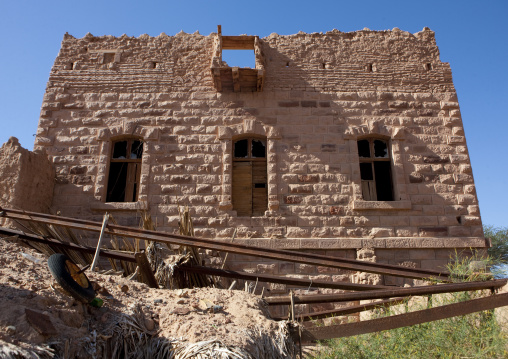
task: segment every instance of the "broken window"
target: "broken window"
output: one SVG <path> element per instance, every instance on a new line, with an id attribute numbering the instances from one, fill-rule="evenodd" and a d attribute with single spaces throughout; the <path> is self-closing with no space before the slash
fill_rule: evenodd
<path id="1" fill-rule="evenodd" d="M 106 202 L 137 202 L 138 196 L 141 173 L 141 166 L 143 150 L 143 141 L 138 139 L 126 139 L 113 142 L 110 161 L 107 192 Z"/>
<path id="2" fill-rule="evenodd" d="M 256 138 L 246 138 L 237 140 L 233 144 L 233 166 L 232 189 L 232 197 L 233 207 L 237 212 L 238 216 L 262 216 L 268 207 L 267 169 L 266 154 L 266 139 Z"/>
<path id="3" fill-rule="evenodd" d="M 394 201 L 391 170 L 391 161 L 388 141 L 372 138 L 368 139 L 362 139 L 357 142 L 360 166 L 361 184 L 363 199 L 367 201 Z"/>
<path id="4" fill-rule="evenodd" d="M 261 92 L 263 88 L 265 74 L 264 65 L 264 59 L 258 37 L 245 35 L 237 36 L 223 36 L 221 26 L 218 25 L 217 39 L 212 54 L 212 60 L 211 71 L 213 78 L 215 88 L 221 92 Z"/>

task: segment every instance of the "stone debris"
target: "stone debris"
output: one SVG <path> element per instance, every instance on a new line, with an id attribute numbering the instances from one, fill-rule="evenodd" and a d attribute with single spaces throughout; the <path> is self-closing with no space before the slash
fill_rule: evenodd
<path id="1" fill-rule="evenodd" d="M 25 315 L 27 320 L 33 328 L 37 330 L 41 334 L 45 336 L 49 336 L 58 334 L 58 332 L 52 323 L 49 315 L 32 310 L 28 308 L 25 308 Z"/>
<path id="2" fill-rule="evenodd" d="M 147 285 L 117 276 L 113 278 L 99 273 L 87 272 L 89 279 L 107 290 L 109 296 L 98 293 L 98 297 L 104 301 L 104 306 L 97 308 L 80 303 L 67 294 L 52 288 L 53 279 L 46 264 L 36 264 L 17 255 L 21 249 L 16 245 L 0 239 L 0 307 L 9 309 L 0 312 L 0 356 L 6 352 L 41 353 L 40 358 L 50 358 L 54 355 L 81 358 L 100 357 L 108 351 L 107 357 L 111 357 L 111 346 L 124 345 L 124 338 L 137 338 L 136 330 L 146 338 L 153 338 L 153 343 L 163 343 L 168 348 L 179 349 L 183 354 L 185 346 L 192 345 L 204 346 L 203 343 L 220 339 L 220 346 L 244 353 L 251 353 L 262 350 L 257 345 L 269 345 L 268 338 L 276 338 L 279 324 L 268 318 L 266 310 L 260 298 L 241 291 L 234 291 L 206 288 L 187 290 L 187 298 L 180 298 L 181 292 L 164 289 L 151 289 Z M 204 300 L 222 308 L 211 315 L 198 308 L 178 307 L 178 300 L 194 303 Z M 153 345 L 144 341 L 124 349 L 153 350 L 145 346 Z M 128 296 L 121 290 L 124 286 L 129 288 Z M 28 253 L 35 255 L 31 249 L 22 249 Z"/>

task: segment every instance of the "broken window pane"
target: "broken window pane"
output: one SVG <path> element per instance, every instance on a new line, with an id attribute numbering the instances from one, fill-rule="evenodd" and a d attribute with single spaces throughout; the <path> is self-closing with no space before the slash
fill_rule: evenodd
<path id="1" fill-rule="evenodd" d="M 371 201 L 394 201 L 390 155 L 387 141 L 373 138 L 357 141 L 360 162 L 360 168 L 362 195 L 364 200 Z"/>
<path id="2" fill-rule="evenodd" d="M 106 202 L 125 202 L 125 194 L 127 174 L 127 163 L 123 162 L 115 162 L 110 164 L 110 167 L 108 183 L 108 188 Z"/>
<path id="3" fill-rule="evenodd" d="M 378 158 L 388 158 L 388 148 L 386 142 L 379 140 L 375 140 L 374 143 L 374 149 L 375 157 Z"/>
<path id="4" fill-rule="evenodd" d="M 112 158 L 117 159 L 125 159 L 127 155 L 127 141 L 119 141 L 114 143 L 113 153 Z"/>
<path id="5" fill-rule="evenodd" d="M 133 140 L 130 157 L 132 159 L 138 159 L 142 158 L 143 146 L 143 142 L 138 140 L 134 141 Z"/>
<path id="6" fill-rule="evenodd" d="M 128 139 L 128 140 L 113 142 L 112 147 L 112 157 L 110 161 L 107 192 L 106 197 L 106 202 L 137 202 L 141 168 L 141 162 L 143 151 L 143 140 Z"/>
<path id="7" fill-rule="evenodd" d="M 370 157 L 370 150 L 369 141 L 367 140 L 361 140 L 357 142 L 358 146 L 358 151 L 359 157 L 368 158 Z"/>
<path id="8" fill-rule="evenodd" d="M 266 157 L 266 146 L 263 140 L 253 139 L 252 142 L 252 158 L 262 158 Z"/>
<path id="9" fill-rule="evenodd" d="M 239 140 L 234 143 L 234 157 L 237 158 L 247 158 L 248 156 L 248 140 L 246 139 L 242 139 L 244 140 Z"/>

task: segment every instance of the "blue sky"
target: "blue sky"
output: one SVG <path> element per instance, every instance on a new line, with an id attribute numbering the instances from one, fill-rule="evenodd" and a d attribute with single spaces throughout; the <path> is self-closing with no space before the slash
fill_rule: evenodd
<path id="1" fill-rule="evenodd" d="M 426 26 L 435 31 L 442 61 L 450 63 L 461 109 L 484 224 L 508 227 L 508 191 L 505 185 L 508 181 L 508 117 L 504 108 L 508 96 L 508 44 L 506 29 L 508 22 L 508 1 L 435 0 L 417 1 L 326 1 L 203 1 L 199 0 L 189 1 L 95 1 L 73 2 L 57 0 L 43 1 L 16 1 L 0 0 L 0 143 L 4 143 L 10 136 L 17 136 L 24 147 L 32 149 L 43 95 L 51 67 L 58 52 L 65 31 L 78 38 L 89 32 L 94 35 L 137 36 L 146 33 L 154 37 L 163 32 L 171 36 L 182 30 L 189 33 L 197 31 L 205 35 L 215 31 L 217 24 L 221 24 L 225 35 L 249 34 L 264 37 L 272 33 L 291 34 L 299 32 L 325 32 L 335 28 L 345 32 L 368 28 L 372 30 L 401 29 L 415 34 Z"/>

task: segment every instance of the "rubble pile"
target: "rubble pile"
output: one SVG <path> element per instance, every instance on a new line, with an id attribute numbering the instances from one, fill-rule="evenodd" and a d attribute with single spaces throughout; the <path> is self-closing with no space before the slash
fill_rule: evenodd
<path id="1" fill-rule="evenodd" d="M 98 308 L 77 301 L 63 291 L 53 279 L 42 255 L 32 250 L 0 239 L 0 348 L 0 353 L 7 357 L 57 357 L 97 358 L 132 357 L 161 358 L 173 349 L 176 358 L 190 358 L 198 352 L 218 351 L 236 358 L 260 358 L 289 357 L 292 349 L 285 328 L 268 317 L 261 298 L 242 291 L 204 288 L 173 290 L 150 288 L 146 285 L 117 276 L 85 272 L 94 285 L 98 297 L 104 301 L 103 306 Z"/>

